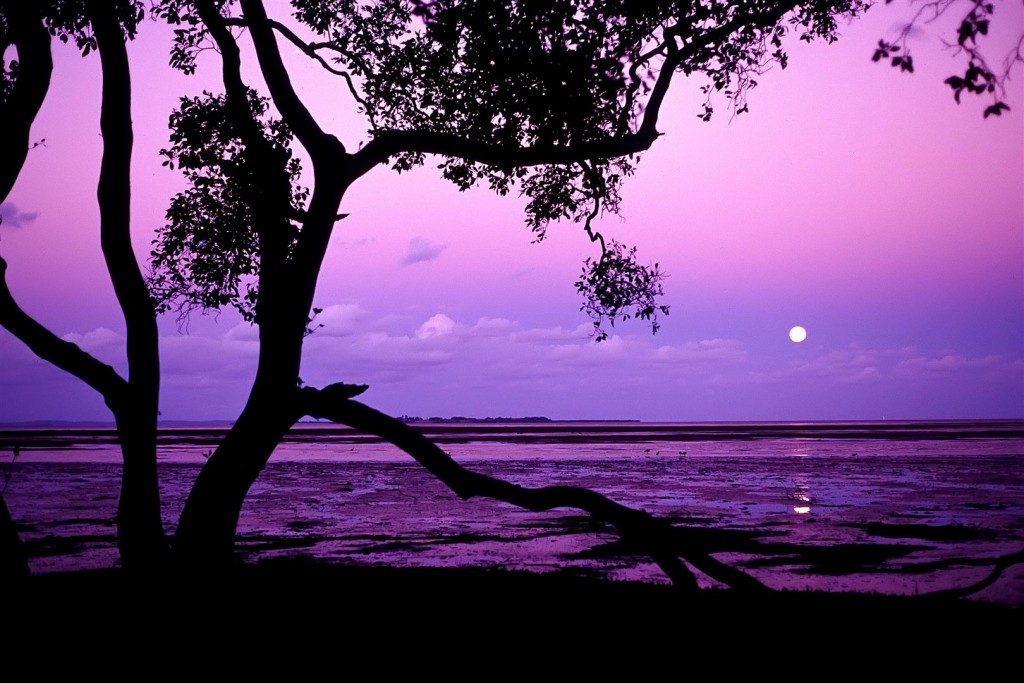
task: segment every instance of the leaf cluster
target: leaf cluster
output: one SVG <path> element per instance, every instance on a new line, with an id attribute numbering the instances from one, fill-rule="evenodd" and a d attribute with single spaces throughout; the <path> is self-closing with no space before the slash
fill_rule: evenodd
<path id="1" fill-rule="evenodd" d="M 872 61 L 877 63 L 882 60 L 890 60 L 891 66 L 907 73 L 913 73 L 914 69 L 913 60 L 912 56 L 908 54 L 895 54 L 900 52 L 902 48 L 899 44 L 889 42 L 885 40 L 880 40 L 876 49 L 872 57 Z"/>
<path id="2" fill-rule="evenodd" d="M 170 116 L 171 147 L 161 150 L 165 167 L 181 171 L 191 187 L 173 198 L 166 214 L 167 223 L 158 229 L 151 257 L 150 289 L 160 311 L 175 310 L 185 314 L 193 310 L 216 310 L 232 305 L 249 321 L 255 320 L 258 295 L 256 278 L 260 265 L 260 230 L 274 230 L 274 244 L 293 245 L 298 230 L 291 219 L 300 215 L 309 192 L 297 182 L 302 168 L 289 147 L 293 136 L 283 122 L 268 116 L 268 100 L 249 90 L 249 107 L 275 157 L 269 169 L 265 158 L 256 156 L 253 149 L 244 143 L 234 118 L 228 115 L 226 97 L 207 92 L 195 98 L 181 98 L 179 108 Z M 283 169 L 288 181 L 276 192 L 268 192 L 267 175 Z"/>
<path id="3" fill-rule="evenodd" d="M 994 94 L 1001 85 L 999 75 L 990 68 L 979 49 L 980 37 L 987 36 L 994 7 L 991 3 L 977 2 L 960 23 L 957 33 L 957 46 L 968 55 L 968 63 L 962 76 L 953 75 L 944 82 L 952 89 L 956 103 L 960 103 L 962 95 L 965 91 L 975 95 Z M 985 119 L 992 115 L 999 116 L 1004 111 L 1009 110 L 1009 106 L 1004 102 L 996 98 L 994 102 L 984 110 L 983 115 Z"/>
<path id="4" fill-rule="evenodd" d="M 855 16 L 866 10 L 870 3 L 854 0 L 837 2 L 815 2 L 783 3 L 767 1 L 736 3 L 709 3 L 697 23 L 680 24 L 675 30 L 682 35 L 705 35 L 722 32 L 722 39 L 713 41 L 699 50 L 681 64 L 680 69 L 688 75 L 702 73 L 710 82 L 701 88 L 706 97 L 698 117 L 709 122 L 714 114 L 713 95 L 723 95 L 736 115 L 749 112 L 748 95 L 758 84 L 758 77 L 777 64 L 784 70 L 788 65 L 788 55 L 784 46 L 785 38 L 792 35 L 805 42 L 822 39 L 830 43 L 838 39 L 837 16 Z"/>
<path id="5" fill-rule="evenodd" d="M 190 75 L 195 73 L 197 54 L 207 47 L 208 30 L 202 23 L 191 2 L 187 0 L 159 0 L 152 7 L 153 15 L 174 27 L 174 39 L 169 60 L 172 67 Z M 216 9 L 224 13 L 228 11 L 231 3 L 224 0 L 214 0 Z"/>
<path id="6" fill-rule="evenodd" d="M 64 43 L 73 42 L 85 56 L 97 49 L 96 39 L 93 33 L 90 21 L 89 6 L 95 4 L 97 0 L 48 0 L 43 14 L 50 34 Z M 134 39 L 139 25 L 145 17 L 145 6 L 140 0 L 103 0 L 113 13 L 128 39 Z"/>
<path id="7" fill-rule="evenodd" d="M 628 248 L 613 240 L 608 243 L 599 259 L 587 259 L 576 285 L 577 292 L 583 295 L 585 301 L 580 310 L 586 312 L 593 320 L 596 341 L 605 341 L 609 335 L 603 326 L 606 320 L 612 327 L 617 320 L 626 321 L 632 317 L 649 322 L 654 333 L 659 330 L 658 314 L 668 315 L 670 306 L 657 304 L 657 300 L 663 295 L 662 281 L 665 276 L 656 262 L 653 266 L 645 266 L 637 262 L 635 247 Z"/>
<path id="8" fill-rule="evenodd" d="M 919 23 L 931 23 L 951 12 L 958 6 L 965 6 L 966 10 L 957 23 L 955 42 L 947 42 L 947 46 L 957 55 L 967 59 L 963 73 L 950 76 L 944 82 L 952 90 L 955 101 L 959 104 L 964 93 L 991 97 L 992 103 L 983 110 L 983 117 L 998 116 L 1010 108 L 1004 101 L 1006 84 L 1013 69 L 1024 61 L 1024 35 L 1020 39 L 1015 49 L 1008 54 L 1000 68 L 991 67 L 981 45 L 982 39 L 988 35 L 995 8 L 993 3 L 982 0 L 933 0 L 922 4 L 910 22 L 906 23 L 893 40 L 880 40 L 872 58 L 874 62 L 889 60 L 892 66 L 908 73 L 914 72 L 913 60 L 907 49 L 907 38 Z"/>

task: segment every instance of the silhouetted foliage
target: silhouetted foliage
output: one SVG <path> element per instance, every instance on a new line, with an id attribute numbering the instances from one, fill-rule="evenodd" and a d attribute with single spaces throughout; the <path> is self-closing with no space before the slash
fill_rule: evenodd
<path id="1" fill-rule="evenodd" d="M 914 62 L 908 46 L 908 38 L 921 26 L 951 15 L 959 17 L 954 40 L 943 40 L 956 59 L 967 61 L 962 74 L 954 74 L 944 81 L 952 90 L 955 101 L 959 104 L 964 93 L 989 97 L 992 103 L 983 110 L 983 117 L 998 116 L 1010 108 L 1005 102 L 1006 88 L 1013 70 L 1024 62 L 1024 31 L 1010 50 L 1002 56 L 1001 63 L 994 63 L 984 49 L 984 42 L 996 13 L 996 3 L 982 0 L 935 0 L 919 3 L 916 12 L 898 31 L 895 39 L 881 39 L 871 59 L 876 62 L 888 60 L 891 66 L 907 73 L 914 73 Z M 887 5 L 893 0 L 885 0 Z"/>
<path id="2" fill-rule="evenodd" d="M 628 248 L 614 241 L 603 247 L 601 258 L 589 259 L 585 262 L 582 276 L 575 286 L 585 299 L 582 309 L 594 319 L 596 342 L 607 339 L 607 332 L 601 328 L 600 321 L 606 320 L 613 326 L 618 316 L 624 321 L 632 316 L 642 320 L 651 320 L 652 332 L 657 332 L 659 324 L 657 320 L 658 313 L 669 314 L 669 306 L 655 303 L 663 293 L 661 285 L 662 274 L 657 263 L 650 268 L 637 265 L 635 257 L 636 247 Z M 632 313 L 628 312 L 629 306 L 636 306 Z"/>
<path id="3" fill-rule="evenodd" d="M 269 212 L 282 216 L 277 229 L 286 235 L 298 231 L 288 216 L 298 217 L 308 197 L 308 191 L 297 182 L 302 167 L 290 150 L 292 135 L 281 121 L 267 118 L 268 100 L 250 89 L 248 105 L 271 150 L 279 157 L 274 165 L 286 168 L 289 183 L 275 185 L 275 194 L 267 194 L 267 180 L 253 176 L 263 169 L 249 157 L 250 152 L 225 109 L 225 97 L 206 93 L 196 98 L 182 98 L 179 109 L 170 116 L 171 148 L 161 150 L 166 168 L 179 169 L 192 187 L 173 198 L 167 213 L 168 223 L 158 229 L 152 257 L 149 285 L 161 313 L 176 306 L 183 316 L 196 309 L 209 310 L 232 305 L 250 322 L 254 321 L 257 290 L 253 278 L 259 267 L 258 240 L 252 229 L 254 211 Z M 287 240 L 288 249 L 294 245 L 294 233 Z"/>
<path id="4" fill-rule="evenodd" d="M 674 73 L 701 74 L 710 82 L 701 117 L 710 118 L 713 94 L 724 96 L 737 112 L 747 111 L 746 96 L 768 64 L 787 61 L 782 39 L 791 33 L 803 40 L 836 38 L 836 16 L 862 12 L 865 2 L 655 2 L 638 4 L 619 1 L 523 3 L 501 1 L 469 2 L 413 2 L 394 0 L 367 5 L 344 1 L 298 0 L 292 4 L 302 31 L 315 33 L 316 40 L 305 40 L 276 19 L 267 24 L 324 68 L 343 77 L 357 109 L 364 115 L 371 142 L 356 156 L 403 171 L 424 163 L 429 154 L 438 154 L 440 175 L 464 190 L 482 183 L 501 195 L 517 189 L 526 199 L 526 223 L 540 241 L 553 221 L 565 219 L 590 226 L 600 214 L 619 210 L 619 189 L 643 151 L 658 136 L 655 126 L 662 99 Z M 247 311 L 256 295 L 252 288 L 238 288 L 239 268 L 190 270 L 210 260 L 196 251 L 229 246 L 227 261 L 237 264 L 239 238 L 223 234 L 221 239 L 187 238 L 187 223 L 176 214 L 165 233 L 175 240 L 156 244 L 160 302 L 178 297 L 179 305 L 216 308 L 229 302 Z M 605 338 L 604 323 L 634 317 L 649 320 L 657 331 L 656 315 L 669 309 L 654 304 L 663 273 L 637 261 L 635 250 L 620 248 L 590 260 L 576 288 L 588 299 L 581 308 L 593 317 L 598 340 Z M 166 0 L 155 11 L 177 27 L 171 64 L 188 73 L 194 72 L 196 54 L 211 42 L 210 27 L 201 19 L 200 3 Z M 221 292 L 206 287 L 202 295 L 185 285 L 196 273 L 207 286 L 221 282 Z M 245 16 L 223 19 L 225 26 L 247 26 Z M 226 14 L 234 3 L 215 3 Z"/>

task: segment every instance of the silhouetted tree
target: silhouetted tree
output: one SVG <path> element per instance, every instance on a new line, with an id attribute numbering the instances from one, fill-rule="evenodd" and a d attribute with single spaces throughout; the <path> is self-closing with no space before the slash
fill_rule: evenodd
<path id="1" fill-rule="evenodd" d="M 82 380 L 101 394 L 115 419 L 123 458 L 122 488 L 118 508 L 118 543 L 123 563 L 129 567 L 149 567 L 162 563 L 167 547 L 161 523 L 156 462 L 156 432 L 159 383 L 159 364 L 156 310 L 133 252 L 130 237 L 130 165 L 133 135 L 130 107 L 131 83 L 125 41 L 133 36 L 143 13 L 141 3 L 82 0 L 25 3 L 18 0 L 1 0 L 0 5 L 0 57 L 13 45 L 17 58 L 3 66 L 0 99 L 0 201 L 8 195 L 30 149 L 30 127 L 48 90 L 52 64 L 50 49 L 51 36 L 76 43 L 84 55 L 97 51 L 102 69 L 100 132 L 104 142 L 97 194 L 102 252 L 127 328 L 128 378 L 122 378 L 115 370 L 45 328 L 18 306 L 6 283 L 7 262 L 0 258 L 0 324 L 29 347 L 35 354 Z"/>
<path id="2" fill-rule="evenodd" d="M 183 310 L 233 305 L 259 327 L 260 354 L 256 377 L 244 411 L 202 470 L 185 505 L 175 536 L 175 552 L 204 561 L 229 558 L 244 497 L 285 433 L 302 416 L 324 417 L 372 433 L 407 450 L 463 496 L 488 495 L 535 509 L 562 506 L 583 507 L 643 541 L 667 572 L 694 581 L 653 529 L 653 521 L 565 489 L 548 489 L 542 496 L 467 473 L 438 450 L 411 444 L 407 428 L 352 399 L 363 387 L 341 384 L 319 389 L 299 386 L 298 372 L 318 274 L 347 188 L 382 164 L 401 171 L 423 163 L 428 154 L 439 156 L 442 176 L 463 190 L 483 182 L 502 195 L 517 186 L 527 199 L 526 222 L 540 239 L 551 221 L 566 218 L 578 222 L 602 247 L 577 284 L 600 339 L 606 325 L 633 316 L 658 324 L 660 272 L 637 263 L 633 251 L 605 239 L 591 225 L 600 212 L 617 210 L 620 186 L 641 153 L 655 141 L 662 102 L 676 74 L 703 74 L 710 82 L 702 116 L 712 115 L 711 93 L 721 91 L 742 112 L 748 90 L 766 65 L 784 58 L 783 38 L 791 32 L 806 40 L 835 37 L 836 17 L 860 13 L 863 2 L 623 2 L 619 1 L 523 3 L 503 1 L 413 3 L 395 0 L 371 4 L 302 0 L 292 3 L 297 27 L 269 16 L 262 1 L 166 0 L 156 12 L 178 27 L 172 65 L 193 72 L 197 51 L 211 43 L 221 56 L 224 93 L 186 100 L 172 118 L 172 146 L 165 152 L 169 165 L 181 168 L 193 186 L 174 201 L 154 254 L 153 289 L 165 307 Z M 279 39 L 298 47 L 315 66 L 339 75 L 366 119 L 370 140 L 358 150 L 349 150 L 317 121 L 293 87 L 280 53 Z M 243 81 L 237 29 L 247 33 L 279 121 L 268 118 L 268 104 Z M 312 164 L 309 190 L 299 188 L 300 171 L 289 145 L 301 145 Z"/>
<path id="3" fill-rule="evenodd" d="M 201 473 L 183 511 L 175 549 L 204 558 L 228 554 L 245 494 L 289 426 L 305 415 L 327 418 L 378 435 L 422 459 L 427 449 L 411 446 L 403 426 L 352 400 L 358 387 L 300 388 L 297 375 L 318 273 L 346 190 L 371 169 L 385 164 L 399 172 L 421 164 L 429 154 L 440 158 L 441 175 L 463 190 L 482 183 L 502 195 L 516 188 L 527 198 L 526 222 L 540 240 L 553 219 L 579 222 L 601 249 L 599 257 L 589 260 L 577 285 L 600 341 L 606 324 L 634 316 L 657 326 L 661 273 L 638 263 L 633 250 L 606 239 L 592 226 L 596 216 L 618 208 L 619 188 L 644 150 L 654 143 L 664 98 L 676 75 L 704 77 L 706 98 L 699 115 L 709 119 L 718 94 L 739 114 L 747 111 L 747 94 L 767 65 L 786 62 L 783 38 L 835 40 L 837 17 L 856 15 L 866 9 L 864 1 L 632 2 L 615 1 L 522 3 L 503 0 L 413 2 L 392 0 L 366 5 L 347 1 L 297 0 L 292 3 L 293 21 L 269 16 L 262 1 L 166 0 L 158 13 L 180 28 L 171 63 L 187 72 L 194 70 L 197 50 L 212 43 L 221 56 L 224 93 L 185 101 L 174 117 L 168 164 L 181 167 L 193 188 L 175 199 L 154 253 L 154 289 L 165 306 L 184 310 L 232 305 L 259 326 L 261 349 L 257 376 L 242 416 Z M 294 88 L 280 53 L 279 40 L 299 49 L 313 66 L 337 75 L 366 121 L 369 142 L 350 151 L 314 117 Z M 460 468 L 436 452 L 430 468 L 463 496 L 490 495 L 531 507 L 509 491 L 468 484 Z M 250 39 L 271 101 L 253 92 L 243 81 L 237 28 Z M 303 175 L 289 145 L 305 149 L 312 173 Z M 281 119 L 270 119 L 270 103 Z"/>
<path id="4" fill-rule="evenodd" d="M 502 0 L 361 3 L 350 0 L 292 0 L 291 19 L 270 16 L 261 0 L 160 0 L 154 14 L 176 27 L 171 64 L 190 74 L 199 51 L 214 46 L 221 62 L 223 93 L 183 99 L 173 115 L 165 165 L 181 171 L 191 187 L 173 199 L 156 241 L 148 294 L 128 241 L 128 175 L 131 129 L 125 40 L 133 35 L 142 10 L 135 1 L 55 0 L 39 10 L 0 0 L 1 45 L 15 45 L 23 62 L 31 52 L 17 41 L 41 28 L 101 55 L 104 82 L 101 127 L 105 141 L 99 193 L 104 254 L 128 326 L 128 379 L 42 328 L 17 307 L 5 284 L 0 285 L 0 322 L 38 354 L 99 390 L 117 419 L 126 470 L 119 512 L 119 538 L 124 559 L 160 558 L 164 548 L 156 490 L 155 431 L 159 372 L 154 311 L 236 308 L 259 328 L 260 352 L 255 380 L 244 409 L 195 482 L 177 526 L 173 549 L 183 562 L 207 566 L 231 558 L 240 509 L 250 487 L 287 431 L 303 416 L 323 417 L 384 438 L 410 454 L 462 497 L 489 496 L 533 510 L 575 506 L 612 525 L 649 553 L 678 585 L 697 586 L 689 565 L 735 587 L 763 588 L 754 579 L 713 559 L 707 539 L 611 501 L 592 491 L 568 487 L 528 489 L 467 471 L 415 430 L 353 399 L 367 387 L 339 382 L 319 389 L 301 385 L 298 374 L 318 276 L 347 189 L 378 165 L 404 171 L 439 156 L 441 175 L 463 190 L 482 183 L 502 195 L 516 189 L 527 198 L 526 223 L 540 240 L 552 220 L 578 222 L 600 249 L 576 283 L 600 341 L 607 325 L 636 316 L 656 327 L 667 307 L 659 303 L 661 272 L 637 262 L 635 251 L 603 236 L 593 224 L 602 212 L 618 210 L 620 185 L 655 140 L 664 97 L 676 76 L 700 76 L 707 98 L 697 115 L 708 120 L 720 100 L 739 114 L 747 111 L 747 94 L 767 65 L 786 62 L 784 38 L 835 40 L 837 17 L 857 15 L 868 6 L 863 0 L 617 1 L 525 3 Z M 294 89 L 278 41 L 295 46 L 317 67 L 337 75 L 366 119 L 369 142 L 350 151 L 316 119 Z M 19 114 L 25 134 L 13 141 L 21 158 L 2 178 L 18 176 L 34 111 L 14 96 L 33 82 L 22 64 L 4 71 L 3 106 Z M 244 82 L 240 36 L 251 42 L 268 94 L 262 94 Z M 302 147 L 311 167 L 304 172 L 293 149 Z M 977 19 L 967 42 L 985 33 Z M 45 79 L 36 79 L 39 102 L 46 90 Z M 977 74 L 964 87 L 974 93 Z"/>

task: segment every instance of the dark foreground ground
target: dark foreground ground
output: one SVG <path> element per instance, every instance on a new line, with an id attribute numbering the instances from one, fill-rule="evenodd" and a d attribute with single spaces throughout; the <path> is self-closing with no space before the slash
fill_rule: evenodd
<path id="1" fill-rule="evenodd" d="M 677 680 L 701 673 L 717 678 L 730 672 L 782 673 L 793 679 L 832 677 L 854 673 L 887 679 L 928 674 L 1018 675 L 1024 655 L 1024 612 L 1019 609 L 953 599 L 797 592 L 753 596 L 718 590 L 683 596 L 667 586 L 591 579 L 575 576 L 472 569 L 403 569 L 331 565 L 302 561 L 269 561 L 213 577 L 168 576 L 146 580 L 131 579 L 116 570 L 41 575 L 2 587 L 1 680 L 28 680 L 48 671 L 140 672 L 132 662 L 144 662 L 147 671 L 167 673 L 181 667 L 234 672 L 289 671 L 298 681 L 321 676 L 328 666 L 331 678 L 388 679 L 398 672 L 441 673 L 484 680 L 551 671 L 577 678 L 597 672 L 603 678 L 645 678 L 647 669 Z"/>

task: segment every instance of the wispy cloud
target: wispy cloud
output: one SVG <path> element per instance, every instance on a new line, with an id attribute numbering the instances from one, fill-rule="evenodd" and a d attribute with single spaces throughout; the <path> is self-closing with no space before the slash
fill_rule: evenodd
<path id="1" fill-rule="evenodd" d="M 446 249 L 446 245 L 431 242 L 421 237 L 414 237 L 410 242 L 407 250 L 401 261 L 402 265 L 407 265 L 434 260 Z"/>
<path id="2" fill-rule="evenodd" d="M 897 365 L 897 369 L 909 371 L 946 372 L 953 372 L 968 369 L 994 368 L 1004 363 L 1005 359 L 996 355 L 990 355 L 978 358 L 970 358 L 964 355 L 952 354 L 947 354 L 937 357 L 917 356 L 900 361 Z"/>
<path id="3" fill-rule="evenodd" d="M 1020 373 L 1021 360 L 1000 355 L 972 357 L 963 354 L 944 352 L 929 355 L 914 347 L 905 347 L 897 349 L 869 349 L 852 346 L 848 348 L 825 352 L 806 361 L 781 368 L 756 369 L 751 371 L 750 380 L 756 383 L 779 383 L 800 380 L 814 380 L 830 383 L 851 384 L 877 382 L 894 379 L 907 380 L 915 378 L 925 378 L 942 374 L 969 373 L 1009 377 Z"/>
<path id="4" fill-rule="evenodd" d="M 21 228 L 35 221 L 38 216 L 38 212 L 24 212 L 19 210 L 15 204 L 8 202 L 0 203 L 0 226 L 12 228 Z"/>
<path id="5" fill-rule="evenodd" d="M 306 340 L 301 378 L 312 387 L 339 381 L 370 384 L 368 400 L 385 411 L 421 414 L 546 414 L 572 417 L 603 416 L 666 419 L 801 419 L 889 415 L 1016 414 L 1024 381 L 1024 360 L 1012 355 L 968 354 L 956 349 L 928 350 L 914 347 L 821 349 L 799 360 L 766 356 L 737 339 L 717 338 L 671 342 L 642 333 L 613 335 L 604 343 L 595 343 L 586 324 L 575 327 L 532 327 L 516 320 L 492 316 L 463 321 L 452 311 L 415 316 L 379 315 L 354 303 L 326 305 L 317 319 L 326 325 Z M 161 341 L 164 416 L 187 418 L 230 418 L 243 403 L 255 371 L 259 348 L 256 328 L 242 323 L 224 330 L 212 326 L 203 333 L 165 335 Z M 8 335 L 0 334 L 0 385 L 27 391 L 37 377 L 51 377 L 75 387 L 75 381 L 51 370 L 49 376 L 38 369 L 44 365 Z M 124 373 L 124 333 L 102 327 L 81 333 L 69 333 L 63 336 Z M 852 402 L 846 412 L 831 414 L 831 402 L 839 395 Z"/>
<path id="6" fill-rule="evenodd" d="M 425 379 L 438 365 L 449 366 L 450 372 L 486 378 L 495 383 L 528 378 L 543 380 L 558 377 L 572 378 L 592 373 L 600 366 L 610 373 L 639 376 L 654 370 L 662 377 L 675 377 L 701 367 L 743 364 L 748 356 L 743 344 L 736 340 L 715 339 L 677 344 L 656 344 L 654 338 L 641 335 L 613 335 L 605 342 L 595 343 L 591 334 L 592 327 L 584 324 L 574 328 L 527 328 L 513 320 L 484 316 L 473 323 L 465 323 L 438 312 L 411 328 L 382 330 L 367 319 L 364 327 L 343 339 L 314 334 L 307 343 L 307 361 L 313 373 L 346 373 L 358 368 L 364 381 L 371 381 L 373 376 L 407 380 L 420 373 Z M 404 368 L 401 377 L 388 371 L 399 367 Z"/>

